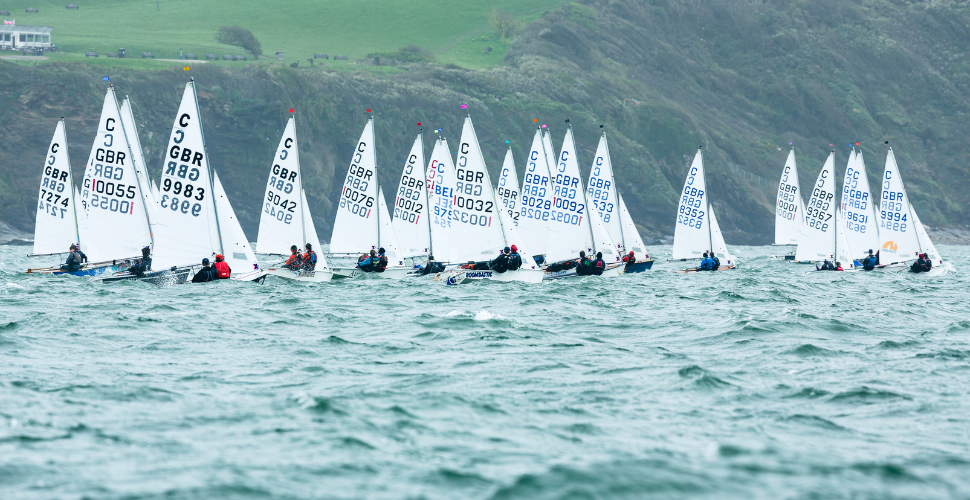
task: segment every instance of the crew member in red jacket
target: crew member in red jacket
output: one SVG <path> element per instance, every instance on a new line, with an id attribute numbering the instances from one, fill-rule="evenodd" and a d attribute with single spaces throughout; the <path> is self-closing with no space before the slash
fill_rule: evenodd
<path id="1" fill-rule="evenodd" d="M 231 269 L 224 259 L 223 255 L 219 254 L 215 258 L 214 268 L 215 268 L 217 275 L 217 279 L 226 279 L 230 278 L 231 273 Z"/>

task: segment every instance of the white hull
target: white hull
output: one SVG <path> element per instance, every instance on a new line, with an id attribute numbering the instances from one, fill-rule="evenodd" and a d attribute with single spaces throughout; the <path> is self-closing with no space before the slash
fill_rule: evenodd
<path id="1" fill-rule="evenodd" d="M 262 283 L 262 282 L 267 274 L 267 272 L 263 270 L 255 270 L 250 272 L 244 273 L 231 273 L 229 280 L 256 282 Z"/>
<path id="2" fill-rule="evenodd" d="M 329 282 L 333 278 L 334 273 L 328 270 L 300 271 L 296 271 L 284 268 L 270 268 L 266 270 L 268 275 L 301 282 Z"/>
<path id="3" fill-rule="evenodd" d="M 404 279 L 413 269 L 405 267 L 387 267 L 384 272 L 364 272 L 357 267 L 335 267 L 331 269 L 334 277 L 343 278 L 356 278 L 365 275 L 372 277 L 387 279 Z"/>
<path id="4" fill-rule="evenodd" d="M 435 275 L 435 281 L 444 281 L 449 284 L 456 284 L 470 280 L 483 280 L 485 279 L 504 282 L 519 282 L 535 284 L 541 283 L 545 274 L 544 270 L 540 269 L 521 269 L 499 273 L 493 270 L 469 270 L 453 269 Z"/>

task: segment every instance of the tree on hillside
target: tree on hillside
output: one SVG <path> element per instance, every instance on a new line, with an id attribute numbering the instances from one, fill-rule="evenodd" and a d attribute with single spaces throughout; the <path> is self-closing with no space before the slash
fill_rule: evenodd
<path id="1" fill-rule="evenodd" d="M 508 12 L 496 6 L 489 15 L 489 20 L 495 29 L 496 34 L 504 43 L 513 34 L 517 26 L 514 16 Z"/>
<path id="2" fill-rule="evenodd" d="M 223 44 L 240 47 L 249 52 L 257 59 L 262 53 L 261 45 L 257 38 L 248 30 L 244 28 L 236 26 L 225 26 L 219 28 L 216 37 L 216 41 Z"/>

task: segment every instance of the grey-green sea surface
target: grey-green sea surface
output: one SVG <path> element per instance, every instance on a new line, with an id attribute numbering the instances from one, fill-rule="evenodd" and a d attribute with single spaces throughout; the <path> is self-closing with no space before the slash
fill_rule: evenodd
<path id="1" fill-rule="evenodd" d="M 970 498 L 970 321 L 965 247 L 943 247 L 943 253 L 957 264 L 954 272 L 935 278 L 905 273 L 806 273 L 807 267 L 769 259 L 771 248 L 737 248 L 742 268 L 732 272 L 683 275 L 669 272 L 683 265 L 658 260 L 653 272 L 610 279 L 584 278 L 537 285 L 479 282 L 450 287 L 424 279 L 395 282 L 365 279 L 307 286 L 270 278 L 264 285 L 231 282 L 164 288 L 139 283 L 95 284 L 83 279 L 23 275 L 29 264 L 26 247 L 0 247 L 0 495 L 3 499 L 268 498 L 586 499 L 591 498 Z"/>

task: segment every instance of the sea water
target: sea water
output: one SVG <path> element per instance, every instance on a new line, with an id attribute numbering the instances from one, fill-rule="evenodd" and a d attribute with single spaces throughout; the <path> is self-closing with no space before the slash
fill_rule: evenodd
<path id="1" fill-rule="evenodd" d="M 961 267 L 941 277 L 896 273 L 804 273 L 810 267 L 770 259 L 770 247 L 738 247 L 739 270 L 717 273 L 675 274 L 663 247 L 652 272 L 609 279 L 581 278 L 534 285 L 477 281 L 451 287 L 427 278 L 398 281 L 363 279 L 304 285 L 269 277 L 265 284 L 227 282 L 160 288 L 142 283 L 95 284 L 83 278 L 25 275 L 23 270 L 52 260 L 27 260 L 25 247 L 0 247 L 0 499 L 273 498 L 583 499 L 592 498 L 970 498 L 970 327 L 968 275 Z M 961 262 L 969 248 L 942 246 L 946 258 Z"/>

